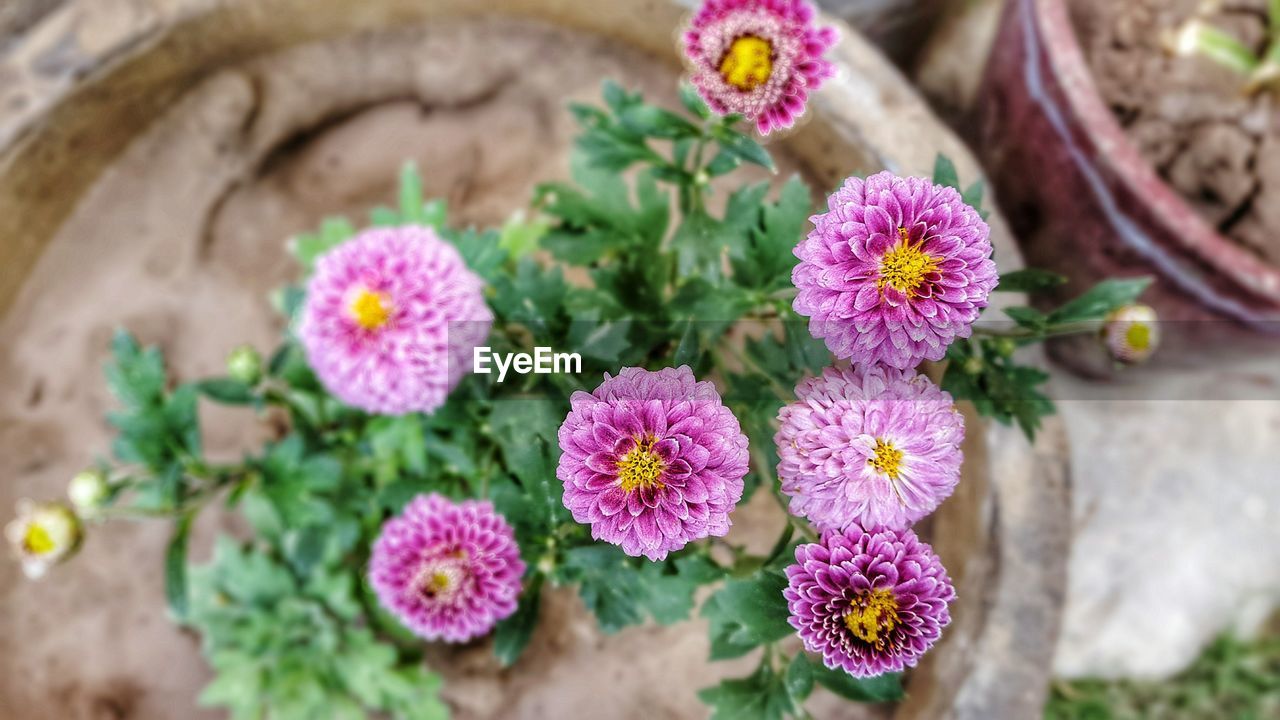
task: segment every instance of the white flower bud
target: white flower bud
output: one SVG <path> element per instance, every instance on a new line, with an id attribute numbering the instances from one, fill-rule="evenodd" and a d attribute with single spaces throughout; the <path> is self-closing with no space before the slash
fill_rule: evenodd
<path id="1" fill-rule="evenodd" d="M 109 492 L 109 485 L 106 477 L 101 471 L 94 469 L 87 469 L 75 475 L 68 485 L 67 494 L 73 506 L 82 516 L 91 514 L 101 507 Z"/>
<path id="2" fill-rule="evenodd" d="M 1139 364 L 1147 360 L 1157 349 L 1160 338 L 1157 312 L 1147 305 L 1128 305 L 1113 311 L 1107 318 L 1102 331 L 1102 338 L 1112 358 L 1121 363 L 1128 364 Z"/>
<path id="3" fill-rule="evenodd" d="M 67 559 L 77 550 L 82 537 L 82 527 L 79 519 L 73 511 L 64 504 L 55 502 L 38 503 L 25 499 L 17 503 L 17 517 L 5 527 L 5 536 L 22 564 L 24 573 L 31 579 L 39 578 L 52 566 Z"/>

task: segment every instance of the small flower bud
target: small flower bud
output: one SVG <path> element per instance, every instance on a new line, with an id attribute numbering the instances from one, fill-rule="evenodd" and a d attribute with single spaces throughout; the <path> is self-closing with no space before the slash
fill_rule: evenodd
<path id="1" fill-rule="evenodd" d="M 52 566 L 69 558 L 78 548 L 82 535 L 82 527 L 79 519 L 73 511 L 64 504 L 55 502 L 38 503 L 24 499 L 17 504 L 17 517 L 5 527 L 5 536 L 22 564 L 24 573 L 31 579 L 39 578 Z"/>
<path id="2" fill-rule="evenodd" d="M 556 567 L 556 559 L 554 553 L 548 552 L 539 558 L 536 565 L 539 572 L 545 575 L 549 575 L 553 573 Z"/>
<path id="3" fill-rule="evenodd" d="M 262 374 L 262 358 L 256 349 L 249 345 L 242 345 L 232 351 L 227 360 L 227 372 L 229 377 L 249 385 L 255 385 L 260 381 Z"/>
<path id="4" fill-rule="evenodd" d="M 976 356 L 972 356 L 965 361 L 963 365 L 964 372 L 970 375 L 980 375 L 984 370 L 984 363 L 981 357 Z"/>
<path id="5" fill-rule="evenodd" d="M 75 475 L 68 485 L 67 494 L 74 508 L 83 516 L 91 515 L 95 511 L 100 508 L 109 491 L 108 481 L 104 473 L 95 469 L 87 469 Z"/>
<path id="6" fill-rule="evenodd" d="M 1113 359 L 1124 364 L 1139 364 L 1147 360 L 1158 347 L 1160 338 L 1156 311 L 1147 305 L 1128 305 L 1113 311 L 1107 318 L 1102 331 L 1102 339 L 1108 351 Z"/>

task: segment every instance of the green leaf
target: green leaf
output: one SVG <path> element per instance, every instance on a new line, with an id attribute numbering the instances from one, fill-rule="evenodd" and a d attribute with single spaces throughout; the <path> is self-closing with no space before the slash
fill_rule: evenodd
<path id="1" fill-rule="evenodd" d="M 685 217 L 671 239 L 671 248 L 676 253 L 678 272 L 685 277 L 699 277 L 713 283 L 723 276 L 721 265 L 725 250 L 733 241 L 733 233 L 729 227 L 704 212 L 698 211 Z"/>
<path id="2" fill-rule="evenodd" d="M 741 189 L 731 196 L 726 214 L 727 222 L 735 223 L 743 229 L 742 236 L 746 243 L 731 248 L 735 283 L 745 286 L 770 291 L 790 286 L 792 269 L 796 264 L 795 248 L 803 240 L 810 216 L 813 210 L 808 188 L 797 176 L 793 176 L 784 184 L 777 202 L 761 204 L 761 186 L 750 186 Z"/>
<path id="3" fill-rule="evenodd" d="M 770 171 L 776 171 L 776 165 L 767 150 L 754 140 L 746 135 L 729 129 L 725 127 L 719 127 L 714 131 L 715 138 L 721 149 L 737 157 L 742 161 L 763 167 Z"/>
<path id="4" fill-rule="evenodd" d="M 1049 314 L 1048 322 L 1053 325 L 1059 325 L 1102 320 L 1111 312 L 1120 307 L 1134 303 L 1151 284 L 1153 278 L 1147 277 L 1125 279 L 1110 278 L 1102 281 L 1080 296 Z"/>
<path id="5" fill-rule="evenodd" d="M 487 281 L 492 283 L 508 259 L 507 251 L 501 246 L 499 233 L 491 231 L 478 232 L 474 230 L 455 231 L 445 228 L 439 231 L 443 237 L 453 243 L 463 258 L 468 268 Z"/>
<path id="6" fill-rule="evenodd" d="M 745 678 L 725 680 L 715 687 L 699 691 L 699 698 L 713 709 L 711 720 L 738 720 L 748 718 L 755 720 L 780 720 L 797 710 L 782 678 L 764 663 L 753 674 Z"/>
<path id="7" fill-rule="evenodd" d="M 788 667 L 785 677 L 785 686 L 794 704 L 798 707 L 808 698 L 812 691 L 815 682 L 812 664 L 802 652 L 793 657 Z"/>
<path id="8" fill-rule="evenodd" d="M 999 279 L 998 291 L 1007 292 L 1015 292 L 1036 293 L 1051 290 L 1067 282 L 1067 278 L 1061 275 L 1047 271 L 1031 268 L 1024 269 L 1002 274 Z"/>
<path id="9" fill-rule="evenodd" d="M 679 556 L 659 563 L 629 558 L 616 547 L 598 544 L 573 548 L 565 553 L 563 566 L 559 569 L 562 581 L 577 582 L 584 602 L 595 614 L 602 630 L 607 633 L 613 633 L 629 625 L 639 624 L 650 618 L 662 624 L 671 624 L 686 619 L 694 604 L 694 592 L 701 586 L 721 576 L 721 570 L 707 558 L 694 555 Z"/>
<path id="10" fill-rule="evenodd" d="M 705 167 L 707 174 L 712 178 L 724 175 L 737 169 L 741 165 L 741 161 L 737 156 L 732 153 L 722 150 L 716 154 L 710 162 Z"/>
<path id="11" fill-rule="evenodd" d="M 538 249 L 540 240 L 549 231 L 551 223 L 545 217 L 539 216 L 532 219 L 526 219 L 523 212 L 518 211 L 507 220 L 503 227 L 499 237 L 498 245 L 511 258 L 518 259 Z"/>
<path id="12" fill-rule="evenodd" d="M 629 319 L 618 320 L 596 321 L 584 320 L 571 323 L 568 338 L 568 345 L 584 356 L 611 363 L 617 361 L 630 345 L 628 335 L 632 324 Z"/>
<path id="13" fill-rule="evenodd" d="M 701 613 L 711 624 L 712 660 L 741 656 L 755 647 L 790 636 L 794 631 L 786 620 L 789 614 L 783 592 L 786 585 L 786 577 L 773 569 L 762 569 L 747 578 L 730 580 L 704 603 Z"/>
<path id="14" fill-rule="evenodd" d="M 679 85 L 680 100 L 685 109 L 695 116 L 703 120 L 710 119 L 712 116 L 710 109 L 702 99 L 692 84 L 687 82 L 681 82 Z"/>
<path id="15" fill-rule="evenodd" d="M 313 233 L 303 233 L 293 237 L 288 244 L 288 248 L 303 269 L 305 275 L 310 273 L 317 259 L 330 250 L 345 242 L 356 234 L 356 229 L 343 217 L 332 217 L 323 220 L 318 231 Z"/>
<path id="16" fill-rule="evenodd" d="M 544 533 L 569 519 L 562 501 L 563 487 L 557 478 L 555 468 L 559 458 L 558 429 L 567 411 L 562 405 L 546 398 L 508 398 L 494 404 L 490 421 L 493 437 L 500 447 L 505 467 L 520 483 L 522 494 L 513 498 L 494 498 L 501 512 L 512 522 Z"/>
<path id="17" fill-rule="evenodd" d="M 1020 326 L 1038 332 L 1042 332 L 1047 329 L 1049 323 L 1047 316 L 1034 308 L 1023 306 L 1008 307 L 1004 311 L 1007 316 Z"/>
<path id="18" fill-rule="evenodd" d="M 540 576 L 524 590 L 516 612 L 498 624 L 494 636 L 494 652 L 503 668 L 511 666 L 525 650 L 536 627 L 539 615 L 542 580 Z"/>
<path id="19" fill-rule="evenodd" d="M 985 193 L 985 185 L 983 181 L 979 180 L 971 184 L 962 194 L 962 201 L 979 212 L 985 219 L 987 214 L 982 211 L 982 205 Z"/>
<path id="20" fill-rule="evenodd" d="M 157 348 L 142 349 L 132 335 L 122 329 L 117 331 L 112 342 L 112 361 L 107 365 L 106 372 L 109 389 L 126 408 L 140 408 L 159 403 L 164 393 L 166 378 L 163 357 Z"/>
<path id="21" fill-rule="evenodd" d="M 189 612 L 188 592 L 186 574 L 186 556 L 189 531 L 195 513 L 189 512 L 182 515 L 175 524 L 175 528 L 166 550 L 165 559 L 165 591 L 170 611 L 179 624 L 185 623 Z"/>
<path id="22" fill-rule="evenodd" d="M 253 388 L 241 381 L 225 377 L 199 381 L 195 386 L 199 393 L 211 399 L 224 404 L 233 405 L 245 405 L 252 404 L 256 399 Z"/>
<path id="23" fill-rule="evenodd" d="M 950 158 L 940 153 L 936 158 L 933 176 L 933 181 L 935 184 L 953 188 L 958 191 L 962 190 L 957 170 L 955 165 Z"/>
<path id="24" fill-rule="evenodd" d="M 683 329 L 676 333 L 679 338 L 676 348 L 672 356 L 672 364 L 676 367 L 687 365 L 695 368 L 702 354 L 700 338 L 696 321 L 691 317 L 678 324 Z"/>
<path id="25" fill-rule="evenodd" d="M 380 206 L 375 208 L 370 211 L 370 221 L 373 226 L 378 227 L 392 227 L 402 224 L 401 218 L 399 212 L 390 208 Z"/>
<path id="26" fill-rule="evenodd" d="M 840 696 L 857 702 L 872 703 L 894 702 L 904 697 L 900 673 L 889 673 L 869 678 L 855 678 L 841 670 L 828 668 L 820 662 L 810 662 L 809 666 L 817 683 Z"/>
<path id="27" fill-rule="evenodd" d="M 619 116 L 622 124 L 632 132 L 650 137 L 666 139 L 675 139 L 685 137 L 697 137 L 702 133 L 698 127 L 684 118 L 667 110 L 651 105 L 633 105 L 625 109 Z"/>

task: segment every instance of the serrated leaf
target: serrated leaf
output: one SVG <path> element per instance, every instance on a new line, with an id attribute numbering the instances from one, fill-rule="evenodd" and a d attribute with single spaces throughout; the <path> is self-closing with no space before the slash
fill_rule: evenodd
<path id="1" fill-rule="evenodd" d="M 732 196 L 726 216 L 727 221 L 738 223 L 745 229 L 741 236 L 746 243 L 731 249 L 735 282 L 742 285 L 768 291 L 790 286 L 792 269 L 797 261 L 793 250 L 803 239 L 813 209 L 807 186 L 795 175 L 784 184 L 777 202 L 760 204 L 759 186 L 745 188 Z"/>
<path id="2" fill-rule="evenodd" d="M 785 576 L 772 570 L 762 570 L 747 578 L 730 580 L 710 598 L 703 608 L 702 613 L 714 626 L 736 626 L 735 630 L 728 636 L 737 645 L 751 644 L 759 645 L 776 641 L 793 634 L 794 630 L 787 621 L 789 614 L 783 592 L 787 583 Z"/>
<path id="3" fill-rule="evenodd" d="M 584 356 L 610 363 L 617 361 L 630 345 L 627 337 L 633 323 L 628 319 L 622 320 L 590 321 L 575 321 L 571 325 L 568 337 L 568 345 Z"/>
<path id="4" fill-rule="evenodd" d="M 766 665 L 762 664 L 753 674 L 745 678 L 724 680 L 719 685 L 699 691 L 699 699 L 712 707 L 711 720 L 739 720 L 745 718 L 756 720 L 780 720 L 797 710 L 781 678 Z"/>

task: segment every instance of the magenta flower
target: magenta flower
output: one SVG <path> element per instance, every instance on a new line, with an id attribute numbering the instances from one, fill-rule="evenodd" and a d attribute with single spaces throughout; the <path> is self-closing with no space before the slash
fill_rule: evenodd
<path id="1" fill-rule="evenodd" d="M 409 226 L 367 230 L 322 256 L 309 283 L 299 333 L 310 364 L 325 387 L 341 401 L 371 413 L 388 414 L 430 412 L 441 406 L 467 369 L 473 349 L 486 339 L 494 317 L 482 298 L 483 281 L 468 269 L 456 249 L 427 227 Z"/>
<path id="2" fill-rule="evenodd" d="M 828 212 L 812 217 L 815 228 L 794 251 L 800 262 L 793 271 L 793 282 L 799 291 L 793 305 L 796 312 L 810 318 L 810 333 L 823 340 L 835 356 L 866 364 L 882 363 L 899 368 L 912 368 L 922 360 L 940 360 L 954 339 L 967 337 L 998 280 L 986 222 L 953 190 L 920 178 L 899 178 L 886 171 L 865 180 L 851 178 L 828 199 Z"/>
<path id="3" fill-rule="evenodd" d="M 578 522 L 591 525 L 593 537 L 618 545 L 628 554 L 658 561 L 696 539 L 725 535 L 730 525 L 729 514 L 741 498 L 748 465 L 748 440 L 732 412 L 723 405 L 713 383 L 696 381 L 689 366 L 652 372 L 638 368 L 623 368 L 616 378 L 606 374 L 604 381 L 593 393 L 575 392 L 571 398 L 571 410 L 558 432 L 562 453 L 556 474 L 564 484 L 563 502 Z"/>
<path id="4" fill-rule="evenodd" d="M 965 429 L 962 415 L 955 409 L 951 395 L 914 371 L 879 366 L 868 369 L 826 368 L 820 377 L 804 379 L 796 388 L 797 401 L 779 410 L 780 430 L 774 435 L 780 458 L 778 473 L 782 491 L 790 497 L 790 511 L 808 519 L 819 528 L 837 530 L 856 524 L 865 527 L 906 528 L 933 511 L 953 491 L 959 480 Z"/>
<path id="5" fill-rule="evenodd" d="M 915 666 L 921 656 L 935 643 L 950 620 L 948 606 L 956 594 L 944 567 L 929 545 L 921 542 L 912 530 L 867 530 L 854 526 L 844 533 L 826 533 L 820 543 L 799 545 L 796 550 L 797 564 L 787 567 L 788 587 L 783 591 L 790 611 L 789 623 L 796 628 L 807 650 L 821 654 L 827 668 L 840 668 L 856 677 L 868 677 Z"/>
<path id="6" fill-rule="evenodd" d="M 809 92 L 834 75 L 834 66 L 822 56 L 837 40 L 835 29 L 828 27 L 819 28 L 814 25 L 815 11 L 807 0 L 706 0 L 693 18 L 684 36 L 686 58 L 691 68 L 692 82 L 708 105 L 719 114 L 739 113 L 754 123 L 761 134 L 790 127 L 804 111 Z"/>
<path id="7" fill-rule="evenodd" d="M 455 503 L 437 494 L 418 496 L 408 504 L 401 515 L 386 521 L 372 549 L 368 576 L 381 604 L 417 635 L 429 641 L 463 642 L 488 633 L 497 623 L 515 611 L 525 568 L 511 528 L 488 501 L 471 500 Z"/>

